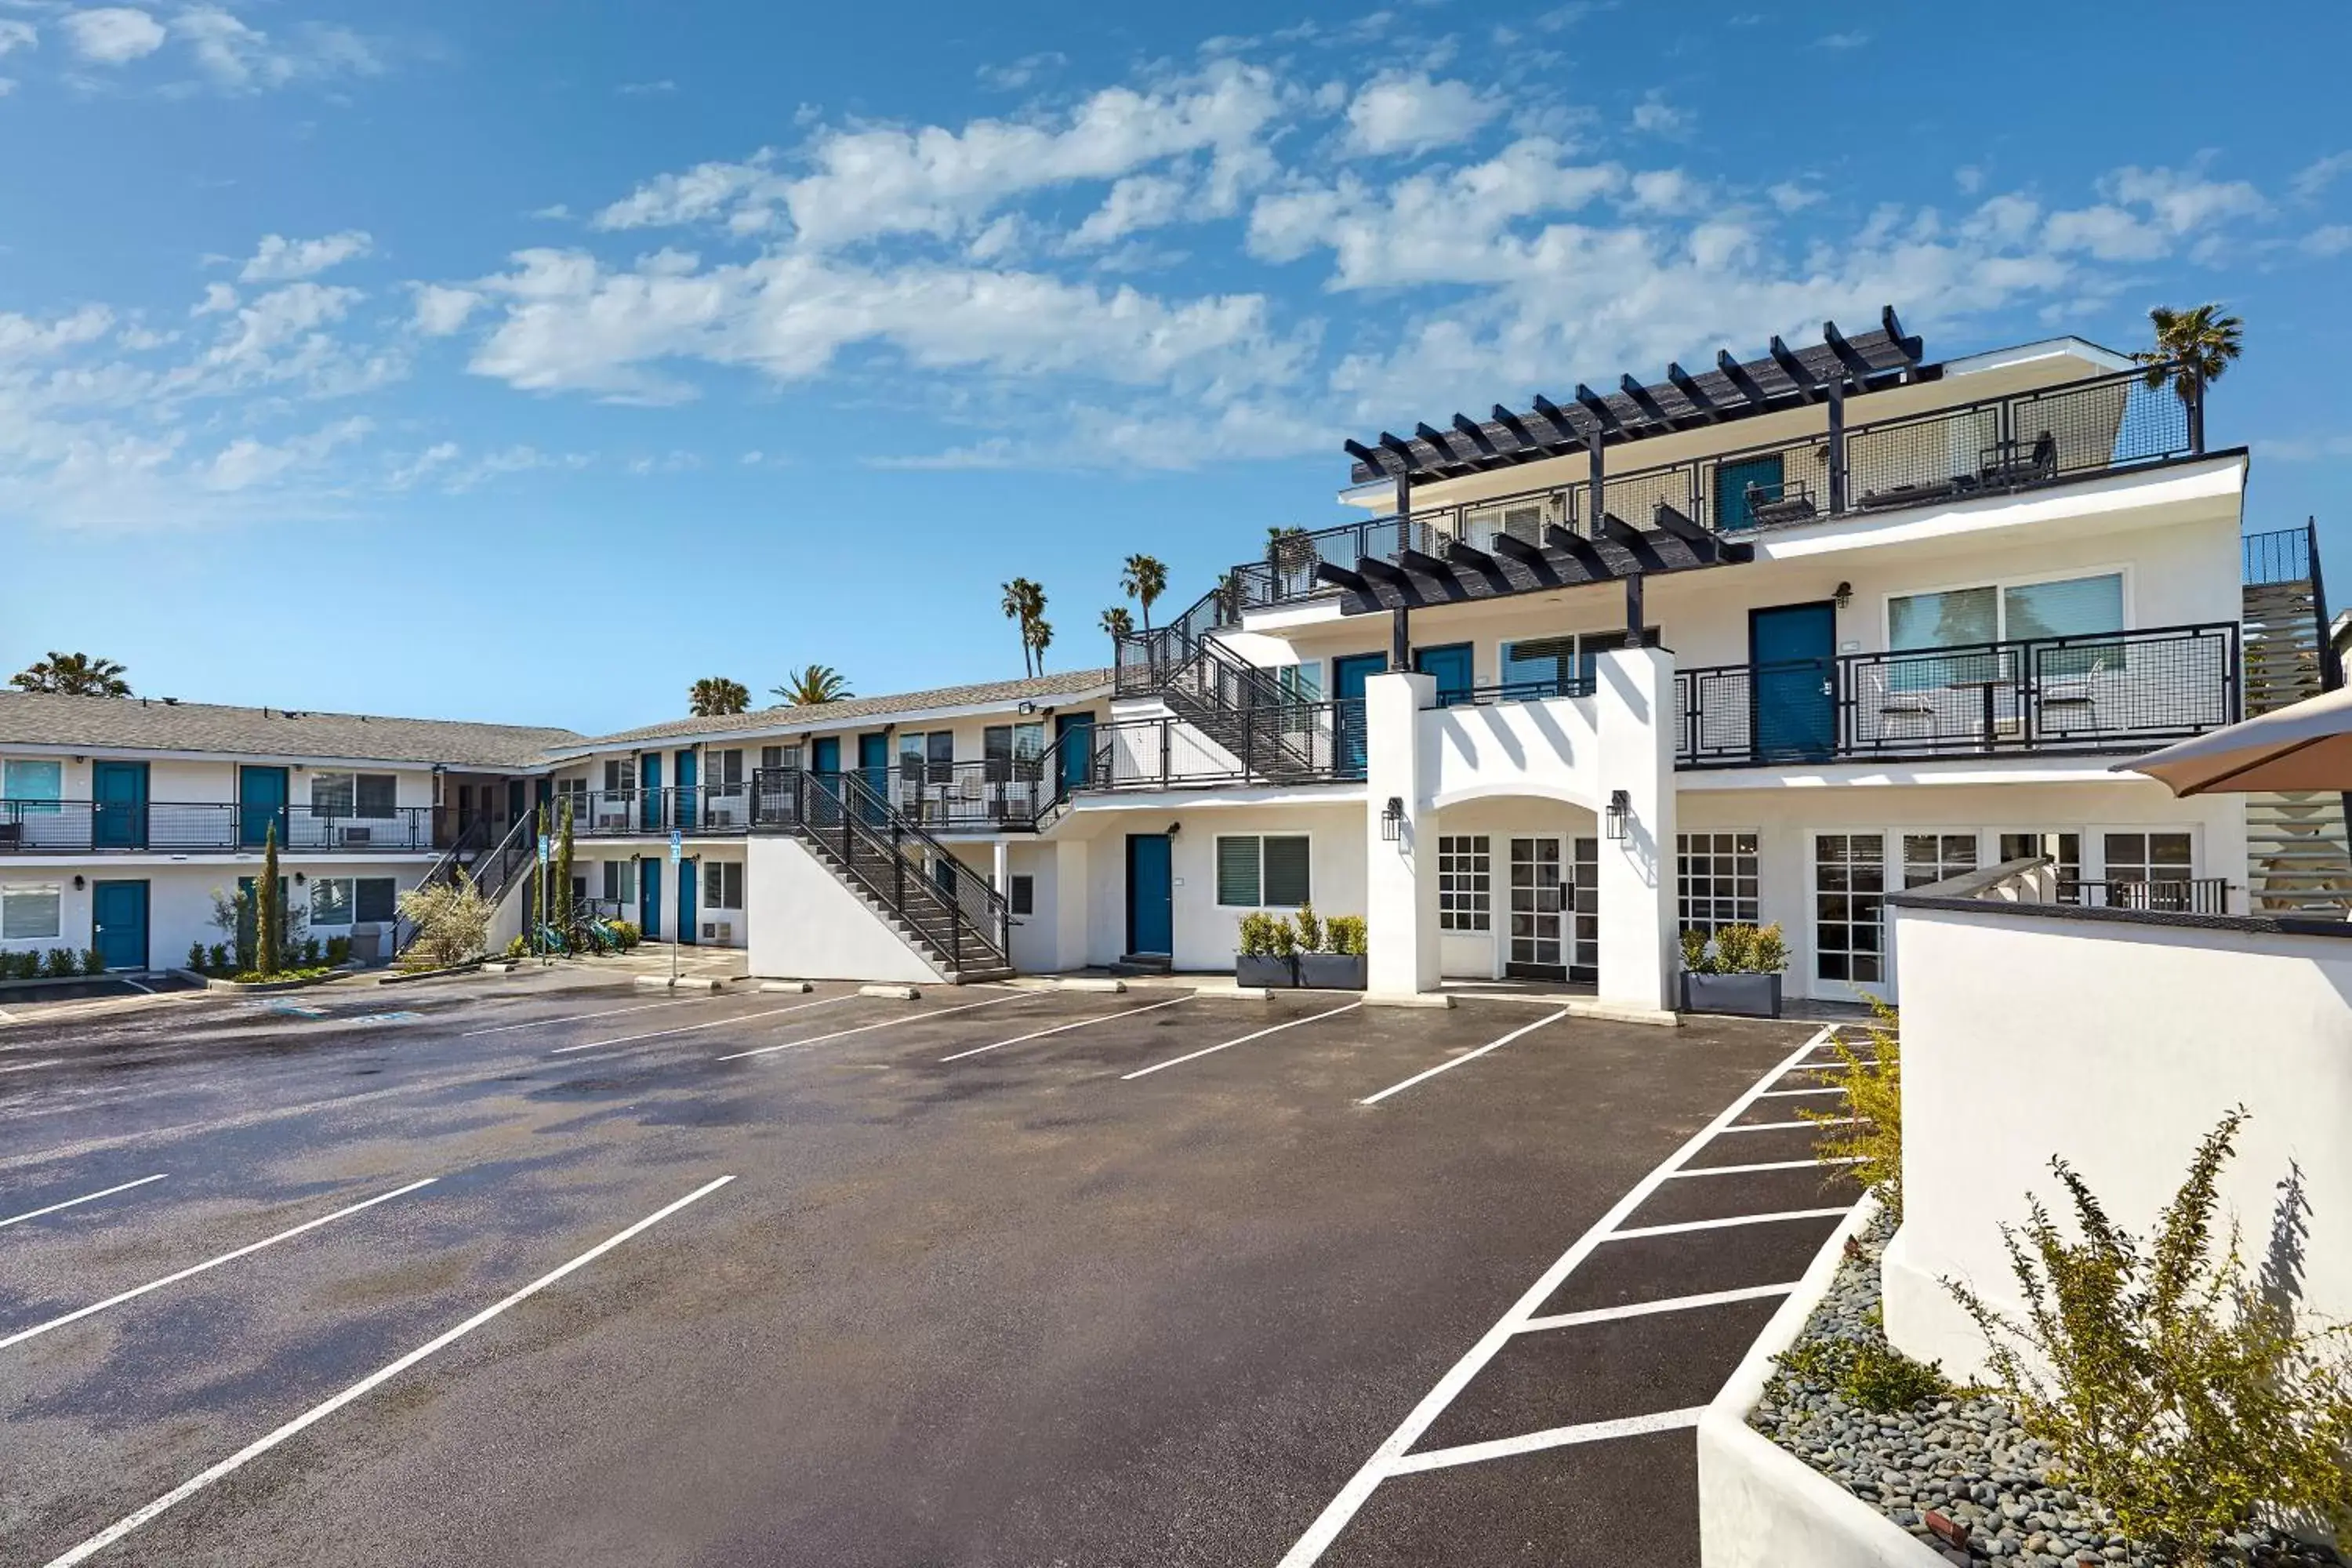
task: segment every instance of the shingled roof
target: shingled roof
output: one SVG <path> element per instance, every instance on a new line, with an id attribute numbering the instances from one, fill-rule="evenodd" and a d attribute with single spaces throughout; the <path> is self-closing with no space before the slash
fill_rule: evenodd
<path id="1" fill-rule="evenodd" d="M 1032 678 L 958 686 L 869 698 L 849 698 L 824 705 L 775 707 L 721 718 L 688 718 L 591 738 L 575 738 L 554 750 L 581 751 L 646 742 L 774 732 L 831 725 L 863 719 L 1098 694 L 1110 689 L 1114 671 L 1103 667 Z"/>
<path id="2" fill-rule="evenodd" d="M 582 736 L 564 729 L 205 704 L 139 698 L 111 698 L 0 692 L 0 744 L 350 760 L 501 769 L 536 767 L 550 749 L 579 743 Z"/>

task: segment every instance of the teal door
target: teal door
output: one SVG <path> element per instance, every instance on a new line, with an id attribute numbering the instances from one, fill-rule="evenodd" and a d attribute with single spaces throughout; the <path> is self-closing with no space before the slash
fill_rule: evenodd
<path id="1" fill-rule="evenodd" d="M 677 916 L 677 939 L 681 943 L 695 944 L 698 936 L 697 917 L 697 863 L 687 858 L 678 864 Z"/>
<path id="2" fill-rule="evenodd" d="M 1140 954 L 1172 954 L 1172 900 L 1171 841 L 1166 834 L 1129 835 L 1126 841 L 1128 899 L 1127 923 L 1128 952 Z"/>
<path id="3" fill-rule="evenodd" d="M 674 772 L 674 812 L 671 826 L 689 833 L 698 827 L 697 800 L 698 778 L 698 755 L 689 749 L 675 752 Z M 691 927 L 681 927 L 688 940 L 691 940 Z"/>
<path id="4" fill-rule="evenodd" d="M 100 880 L 92 883 L 93 942 L 109 970 L 146 970 L 150 965 L 148 947 L 149 912 L 149 883 L 144 880 Z"/>
<path id="5" fill-rule="evenodd" d="M 92 836 L 94 847 L 104 849 L 140 849 L 147 847 L 149 767 L 145 762 L 102 761 L 93 763 L 92 783 L 93 814 Z"/>
<path id="6" fill-rule="evenodd" d="M 858 770 L 862 782 L 870 795 L 866 804 L 866 816 L 869 821 L 879 821 L 887 810 L 889 795 L 888 759 L 889 739 L 887 732 L 869 732 L 857 737 Z"/>
<path id="7" fill-rule="evenodd" d="M 1835 606 L 1824 602 L 1750 610 L 1751 748 L 1757 762 L 1823 761 L 1833 755 L 1837 725 L 1835 689 Z"/>
<path id="8" fill-rule="evenodd" d="M 1366 734 L 1363 706 L 1366 681 L 1370 676 L 1386 670 L 1387 659 L 1381 654 L 1346 656 L 1332 661 L 1333 697 L 1340 704 L 1335 718 L 1337 753 L 1342 777 L 1361 777 L 1366 766 Z"/>
<path id="9" fill-rule="evenodd" d="M 662 861 L 650 857 L 641 861 L 639 880 L 641 910 L 639 922 L 642 934 L 646 939 L 657 939 L 661 933 L 661 903 Z"/>
<path id="10" fill-rule="evenodd" d="M 1436 703 L 1442 708 L 1466 700 L 1475 685 L 1472 645 L 1464 643 L 1416 649 L 1413 656 L 1415 671 L 1436 678 Z"/>
<path id="11" fill-rule="evenodd" d="M 640 809 L 641 831 L 656 834 L 664 830 L 662 805 L 662 764 L 659 753 L 647 753 L 640 759 Z"/>
<path id="12" fill-rule="evenodd" d="M 811 746 L 811 772 L 821 774 L 838 774 L 841 770 L 840 741 L 838 737 L 829 736 L 816 739 Z"/>
<path id="13" fill-rule="evenodd" d="M 1091 771 L 1095 715 L 1082 712 L 1057 715 L 1055 742 L 1055 780 L 1058 793 L 1066 795 L 1087 785 Z"/>
<path id="14" fill-rule="evenodd" d="M 289 776 L 287 768 L 247 765 L 239 768 L 238 800 L 238 847 L 263 848 L 270 828 L 275 827 L 278 847 L 287 847 Z"/>
<path id="15" fill-rule="evenodd" d="M 1714 505 L 1714 528 L 1718 531 L 1756 527 L 1752 506 L 1788 500 L 1781 454 L 1774 453 L 1753 458 L 1723 463 L 1717 467 Z"/>

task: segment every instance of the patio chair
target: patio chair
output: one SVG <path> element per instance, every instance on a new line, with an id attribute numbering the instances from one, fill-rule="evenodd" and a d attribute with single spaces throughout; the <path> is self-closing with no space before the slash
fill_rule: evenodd
<path id="1" fill-rule="evenodd" d="M 1804 480 L 1791 480 L 1775 486 L 1749 480 L 1743 490 L 1743 510 L 1756 526 L 1779 526 L 1811 521 L 1819 513 Z"/>
<path id="2" fill-rule="evenodd" d="M 2021 443 L 2014 438 L 1997 442 L 1981 452 L 1978 481 L 1986 486 L 2016 486 L 2047 481 L 2058 476 L 2058 449 L 2054 435 L 2044 429 L 2028 448 L 2021 449 Z"/>

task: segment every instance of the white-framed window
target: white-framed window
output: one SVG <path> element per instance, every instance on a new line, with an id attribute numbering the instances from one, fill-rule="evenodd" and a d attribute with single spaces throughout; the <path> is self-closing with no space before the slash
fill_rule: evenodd
<path id="1" fill-rule="evenodd" d="M 310 886 L 310 922 L 312 927 L 350 927 L 355 920 L 355 879 L 313 877 Z"/>
<path id="2" fill-rule="evenodd" d="M 702 903 L 706 908 L 731 910 L 743 909 L 743 863 L 729 861 L 709 861 L 702 864 L 699 891 Z"/>
<path id="3" fill-rule="evenodd" d="M 584 776 L 555 779 L 552 791 L 557 801 L 570 801 L 573 807 L 575 818 L 584 815 L 586 798 L 589 792 L 589 780 Z"/>
<path id="4" fill-rule="evenodd" d="M 1677 835 L 1677 885 L 1679 922 L 1682 930 L 1712 933 L 1727 924 L 1756 925 L 1760 920 L 1759 830 L 1747 829 L 1685 833 Z"/>
<path id="5" fill-rule="evenodd" d="M 62 922 L 62 886 L 56 882 L 0 882 L 0 940 L 53 940 L 60 937 Z"/>
<path id="6" fill-rule="evenodd" d="M 319 772 L 310 776 L 310 816 L 320 818 L 389 819 L 396 815 L 396 777 L 391 774 Z"/>
<path id="7" fill-rule="evenodd" d="M 1010 877 L 1009 912 L 1014 915 L 1029 915 L 1034 912 L 1034 879 L 1033 875 L 1015 873 Z"/>
<path id="8" fill-rule="evenodd" d="M 1888 596 L 1888 648 L 1902 651 L 2056 637 L 2121 632 L 2125 627 L 2125 579 L 2121 571 L 2089 575 L 2032 582 L 2000 583 Z"/>
<path id="9" fill-rule="evenodd" d="M 1820 833 L 1813 836 L 1814 928 L 1816 978 L 1858 985 L 1884 983 L 1884 899 L 1885 890 L 1885 835 L 1874 831 L 1864 833 Z"/>
<path id="10" fill-rule="evenodd" d="M 1322 700 L 1321 666 L 1318 661 L 1309 660 L 1275 667 L 1274 672 L 1277 689 L 1286 703 L 1311 704 Z"/>
<path id="11" fill-rule="evenodd" d="M 2109 883 L 2135 881 L 2186 881 L 2193 876 L 2193 836 L 2186 831 L 2112 831 L 2103 834 L 2104 876 Z"/>
<path id="12" fill-rule="evenodd" d="M 803 765 L 801 746 L 797 743 L 766 745 L 761 747 L 760 766 L 762 771 L 799 770 Z"/>
<path id="13" fill-rule="evenodd" d="M 911 784 L 928 782 L 943 784 L 952 777 L 953 731 L 941 730 L 931 731 L 900 731 L 898 750 L 901 778 Z"/>
<path id="14" fill-rule="evenodd" d="M 1438 843 L 1440 930 L 1465 932 L 1491 931 L 1492 884 L 1491 839 L 1487 835 L 1441 835 Z"/>
<path id="15" fill-rule="evenodd" d="M 1976 868 L 1979 863 L 1979 836 L 1973 832 L 1906 831 L 1901 836 L 1902 861 L 1902 885 L 1906 889 L 1927 886 Z"/>
<path id="16" fill-rule="evenodd" d="M 1240 908 L 1297 908 L 1311 898 L 1309 838 L 1306 835 L 1222 835 L 1215 840 L 1216 900 L 1220 906 Z"/>
<path id="17" fill-rule="evenodd" d="M 354 919 L 361 923 L 390 923 L 396 916 L 397 880 L 390 877 L 359 878 L 354 880 Z"/>
<path id="18" fill-rule="evenodd" d="M 625 905 L 635 902 L 635 864 L 631 859 L 608 859 L 602 863 L 603 898 L 608 901 Z"/>
<path id="19" fill-rule="evenodd" d="M 726 750 L 709 750 L 704 753 L 704 784 L 714 790 L 731 792 L 740 790 L 743 783 L 744 752 L 740 748 L 730 748 Z"/>
<path id="20" fill-rule="evenodd" d="M 607 795 L 623 793 L 634 787 L 634 775 L 627 759 L 605 759 L 603 765 L 604 790 Z"/>
<path id="21" fill-rule="evenodd" d="M 0 762 L 0 801 L 7 802 L 7 816 L 54 814 L 62 809 L 62 762 L 51 759 L 9 759 Z"/>

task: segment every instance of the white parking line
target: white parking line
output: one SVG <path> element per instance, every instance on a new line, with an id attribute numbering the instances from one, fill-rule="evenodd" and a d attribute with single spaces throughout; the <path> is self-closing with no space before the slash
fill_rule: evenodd
<path id="1" fill-rule="evenodd" d="M 1637 1317 L 1787 1295 L 1797 1287 L 1793 1282 L 1734 1289 L 1564 1313 L 1531 1319 L 1518 1326 L 1517 1332 L 1528 1333 Z"/>
<path id="2" fill-rule="evenodd" d="M 1865 1119 L 1851 1117 L 1839 1118 L 1823 1118 L 1818 1121 L 1802 1120 L 1748 1123 L 1727 1127 L 1721 1130 L 1724 1133 L 1742 1133 L 1764 1131 L 1790 1130 L 1854 1124 Z"/>
<path id="3" fill-rule="evenodd" d="M 1489 1331 L 1448 1371 L 1347 1483 L 1279 1563 L 1276 1568 L 1307 1568 L 1320 1559 L 1381 1481 L 1400 1472 L 1406 1452 L 1567 1279 L 1627 1216 L 1647 1200 L 1674 1171 L 1738 1116 L 1746 1112 L 1766 1088 L 1832 1034 L 1826 1027 L 1797 1047 L 1629 1190 L 1546 1270 Z"/>
<path id="4" fill-rule="evenodd" d="M 1823 1165 L 1862 1163 L 1865 1157 L 1852 1156 L 1806 1159 L 1677 1169 L 1668 1173 L 1672 1179 L 1816 1168 Z"/>
<path id="5" fill-rule="evenodd" d="M 645 1041 L 736 1023 L 742 1023 L 842 1003 L 854 999 L 848 994 L 838 996 L 749 1014 L 705 1021 L 698 1024 L 611 1039 L 573 1045 L 551 1050 L 548 1054 L 564 1054 Z"/>
<path id="6" fill-rule="evenodd" d="M 1122 1075 L 1121 1081 L 1131 1080 L 1291 1028 L 1355 1010 L 1362 1005 L 1361 1002 L 1355 1002 L 1324 1012 L 1261 1029 L 1247 1035 L 1172 1058 Z"/>
<path id="7" fill-rule="evenodd" d="M 1602 1239 L 1612 1241 L 1675 1235 L 1753 1225 L 1846 1215 L 1851 1205 L 1746 1215 L 1618 1229 Z"/>
<path id="8" fill-rule="evenodd" d="M 1814 1088 L 1767 1090 L 1764 1097 L 1794 1097 L 1840 1094 L 1845 1092 L 1842 1085 Z"/>
<path id="9" fill-rule="evenodd" d="M 349 1387 L 52 1560 L 46 1568 L 68 1568 L 83 1562 L 181 1502 L 295 1436 L 617 1247 L 736 1179 L 731 1174 L 720 1176 L 640 1220 Z"/>
<path id="10" fill-rule="evenodd" d="M 426 1178 L 311 1220 L 59 1317 L 0 1339 L 1 1351 L 51 1331 L 294 1237 L 316 1228 L 432 1184 L 438 1178 Z"/>
<path id="11" fill-rule="evenodd" d="M 60 1065 L 62 1058 L 48 1058 L 45 1059 L 11 1065 L 6 1067 L 0 1067 L 0 1074 L 22 1072 L 52 1066 Z"/>
<path id="12" fill-rule="evenodd" d="M 1390 1474 L 1403 1475 L 1572 1445 L 1693 1427 L 1706 1410 L 1701 1406 L 1634 1416 L 1568 1426 L 1507 1438 L 1465 1445 L 1404 1456 L 1394 1462 Z"/>
<path id="13" fill-rule="evenodd" d="M 1508 1044 L 1528 1034 L 1570 1016 L 1570 1009 L 1564 1008 L 1513 1031 L 1486 1045 L 1438 1064 L 1399 1083 L 1362 1100 L 1358 1103 L 1368 1106 L 1374 1105 L 1420 1083 Z"/>
<path id="14" fill-rule="evenodd" d="M 943 1016 L 1021 999 L 1035 994 L 1024 991 L 1012 993 L 979 1002 L 898 1016 L 865 1025 L 814 1037 L 721 1056 L 712 1059 L 725 1061 L 764 1056 L 887 1027 Z"/>
<path id="15" fill-rule="evenodd" d="M 940 1058 L 941 1063 L 952 1062 L 1021 1043 L 1168 1007 L 1194 999 L 1188 994 L 1168 1000 L 1095 1016 L 1035 1031 L 961 1052 Z"/>
<path id="16" fill-rule="evenodd" d="M 456 1037 L 467 1038 L 526 1028 L 624 1015 L 654 1008 L 681 1005 L 698 998 L 676 997 L 652 1003 L 603 1011 L 532 1019 L 459 1033 Z"/>
<path id="17" fill-rule="evenodd" d="M 5 1227 L 147 1184 L 163 1179 L 165 1173 L 158 1173 L 25 1213 L 0 1219 L 0 1229 Z"/>

